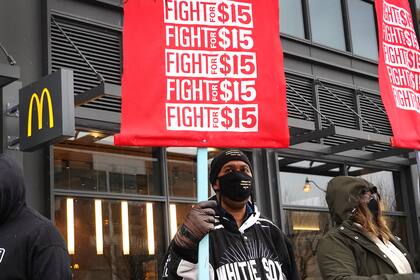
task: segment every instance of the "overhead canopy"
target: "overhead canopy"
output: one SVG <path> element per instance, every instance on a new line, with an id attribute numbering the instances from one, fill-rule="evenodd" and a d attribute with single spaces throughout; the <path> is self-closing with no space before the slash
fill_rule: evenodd
<path id="1" fill-rule="evenodd" d="M 20 68 L 16 66 L 12 66 L 8 64 L 6 64 L 0 63 L 0 87 L 3 87 L 19 79 L 20 77 Z"/>
<path id="2" fill-rule="evenodd" d="M 366 130 L 345 127 L 342 122 L 338 124 L 334 121 L 326 116 L 321 109 L 317 108 L 291 85 L 287 84 L 289 97 L 296 97 L 294 98 L 288 98 L 289 111 L 291 109 L 296 112 L 288 120 L 291 140 L 289 149 L 281 150 L 282 154 L 293 156 L 308 157 L 312 158 L 315 157 L 320 160 L 333 161 L 345 161 L 349 163 L 368 165 L 372 164 L 379 167 L 388 168 L 395 168 L 402 165 L 406 165 L 415 164 L 415 158 L 409 149 L 393 148 L 390 146 L 391 133 L 375 127 L 375 122 L 368 120 L 349 106 L 335 93 L 320 81 L 315 81 L 323 90 L 323 94 L 331 95 L 335 102 L 335 108 L 330 110 L 335 110 L 338 117 L 342 111 L 352 116 L 357 122 L 364 124 L 359 127 L 369 127 Z M 370 103 L 375 111 L 371 113 L 387 117 L 382 108 L 367 97 L 363 97 L 365 101 Z M 280 166 L 285 167 L 292 163 L 300 160 L 286 159 L 280 162 Z M 328 166 L 325 166 L 314 171 L 329 171 Z M 297 103 L 303 103 L 306 107 L 305 112 L 302 108 L 303 106 Z M 332 138 L 340 141 L 331 141 Z M 308 110 L 313 112 L 308 114 Z"/>

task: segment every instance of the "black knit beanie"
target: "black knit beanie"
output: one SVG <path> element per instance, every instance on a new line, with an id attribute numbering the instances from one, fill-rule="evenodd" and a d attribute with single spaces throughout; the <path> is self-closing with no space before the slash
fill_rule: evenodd
<path id="1" fill-rule="evenodd" d="M 227 162 L 235 160 L 239 160 L 245 162 L 250 167 L 251 171 L 251 173 L 253 173 L 252 166 L 250 161 L 248 158 L 242 151 L 238 150 L 234 150 L 230 149 L 232 150 L 227 150 L 220 153 L 215 157 L 211 163 L 209 178 L 210 183 L 213 185 L 215 182 L 219 173 L 222 168 Z"/>

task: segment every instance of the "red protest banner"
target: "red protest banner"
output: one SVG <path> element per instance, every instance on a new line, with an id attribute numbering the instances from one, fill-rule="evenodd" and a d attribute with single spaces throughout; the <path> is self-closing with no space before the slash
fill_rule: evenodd
<path id="1" fill-rule="evenodd" d="M 381 95 L 393 132 L 392 145 L 398 147 L 420 149 L 420 55 L 419 46 L 414 27 L 408 0 L 375 0 L 375 4 L 378 24 L 379 62 L 378 72 Z"/>
<path id="2" fill-rule="evenodd" d="M 124 7 L 124 29 L 123 36 L 124 66 L 122 90 L 122 110 L 121 133 L 115 137 L 115 144 L 120 145 L 153 146 L 240 147 L 287 147 L 289 143 L 287 119 L 286 94 L 282 52 L 279 35 L 278 12 L 278 0 L 247 0 L 233 1 L 211 0 L 143 0 L 141 1 L 127 1 Z"/>

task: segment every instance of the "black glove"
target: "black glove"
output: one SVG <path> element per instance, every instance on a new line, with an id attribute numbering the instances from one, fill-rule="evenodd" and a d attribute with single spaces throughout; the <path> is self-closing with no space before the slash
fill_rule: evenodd
<path id="1" fill-rule="evenodd" d="M 214 229 L 215 217 L 215 210 L 217 203 L 214 199 L 209 201 L 203 201 L 193 206 L 183 223 L 174 237 L 174 241 L 179 247 L 186 248 L 194 248 L 205 235 L 209 232 Z"/>

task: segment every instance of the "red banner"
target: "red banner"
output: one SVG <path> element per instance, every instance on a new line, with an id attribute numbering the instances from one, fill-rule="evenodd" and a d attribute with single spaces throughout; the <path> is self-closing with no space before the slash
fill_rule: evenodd
<path id="1" fill-rule="evenodd" d="M 414 27 L 409 4 L 407 0 L 375 0 L 378 24 L 379 62 L 379 82 L 382 99 L 390 121 L 393 133 L 392 144 L 393 146 L 405 148 L 420 149 L 420 55 L 419 46 Z"/>
<path id="2" fill-rule="evenodd" d="M 279 35 L 279 20 L 278 0 L 243 0 L 237 1 L 215 0 L 132 0 L 126 2 L 124 9 L 124 30 L 123 35 L 124 65 L 122 91 L 122 110 L 121 133 L 115 137 L 116 145 L 157 146 L 236 147 L 287 147 L 289 143 L 285 81 L 282 52 Z"/>

